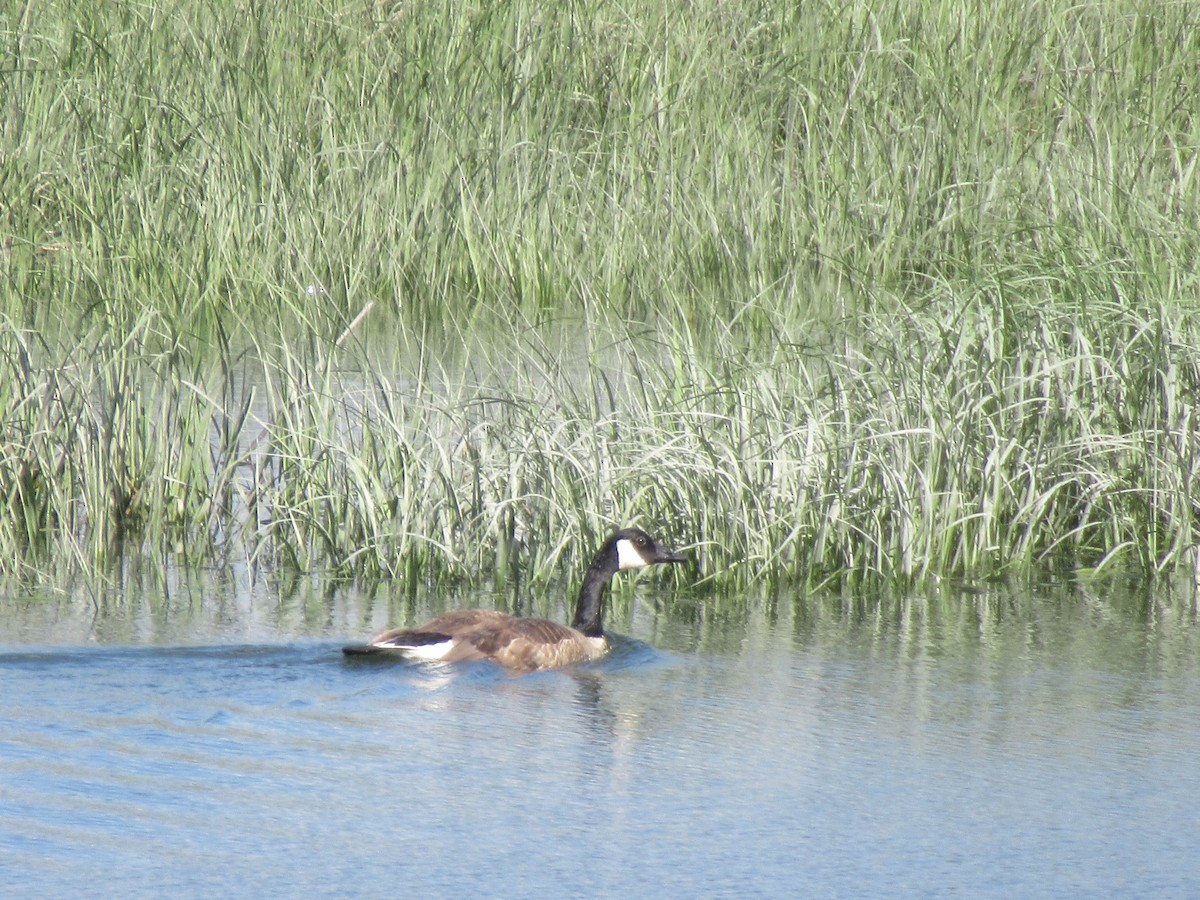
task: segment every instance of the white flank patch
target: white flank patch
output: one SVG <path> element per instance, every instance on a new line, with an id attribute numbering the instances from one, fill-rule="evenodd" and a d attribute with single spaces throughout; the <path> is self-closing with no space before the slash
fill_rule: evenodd
<path id="1" fill-rule="evenodd" d="M 452 639 L 438 643 L 412 646 L 397 642 L 383 642 L 372 645 L 384 649 L 395 650 L 401 653 L 406 657 L 419 660 L 441 660 L 448 654 L 453 647 L 455 643 Z"/>
<path id="2" fill-rule="evenodd" d="M 634 568 L 641 568 L 646 566 L 647 562 L 638 551 L 630 540 L 626 539 L 622 539 L 617 542 L 619 569 L 623 570 Z"/>
<path id="3" fill-rule="evenodd" d="M 606 637 L 585 637 L 593 657 L 598 657 L 605 654 L 608 648 L 608 642 Z"/>

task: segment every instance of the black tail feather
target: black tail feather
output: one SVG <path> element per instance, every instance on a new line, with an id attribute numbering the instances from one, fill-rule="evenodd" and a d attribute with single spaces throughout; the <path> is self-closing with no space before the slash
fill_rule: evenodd
<path id="1" fill-rule="evenodd" d="M 379 648 L 368 645 L 349 645 L 343 647 L 342 652 L 347 656 L 362 656 L 373 655 L 386 652 L 383 648 Z"/>
<path id="2" fill-rule="evenodd" d="M 413 630 L 393 633 L 389 636 L 379 636 L 380 643 L 369 645 L 376 648 L 384 650 L 389 649 L 395 650 L 443 643 L 452 639 L 451 635 L 442 632 Z"/>
<path id="3" fill-rule="evenodd" d="M 358 656 L 402 652 L 407 648 L 438 644 L 451 640 L 452 636 L 441 632 L 425 631 L 403 631 L 394 633 L 389 636 L 379 636 L 384 641 L 380 644 L 351 645 L 343 647 L 343 653 L 348 656 Z"/>

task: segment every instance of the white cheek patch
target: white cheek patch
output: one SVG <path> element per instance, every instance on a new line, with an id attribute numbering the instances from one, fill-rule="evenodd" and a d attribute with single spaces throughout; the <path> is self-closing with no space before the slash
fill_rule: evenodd
<path id="1" fill-rule="evenodd" d="M 630 540 L 626 539 L 622 539 L 617 542 L 618 562 L 618 568 L 622 570 L 634 568 L 641 568 L 647 565 L 646 561 L 634 546 Z"/>

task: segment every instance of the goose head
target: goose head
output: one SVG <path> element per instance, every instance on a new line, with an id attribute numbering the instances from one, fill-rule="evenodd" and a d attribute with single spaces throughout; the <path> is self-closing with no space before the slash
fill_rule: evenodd
<path id="1" fill-rule="evenodd" d="M 616 554 L 616 570 L 641 569 L 653 564 L 666 563 L 682 563 L 687 561 L 684 556 L 661 546 L 645 532 L 634 528 L 627 528 L 617 532 L 606 543 L 605 548 L 611 547 L 610 553 Z"/>

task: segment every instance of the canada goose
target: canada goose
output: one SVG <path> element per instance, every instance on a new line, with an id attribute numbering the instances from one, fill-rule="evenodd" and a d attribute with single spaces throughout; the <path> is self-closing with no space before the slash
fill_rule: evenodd
<path id="1" fill-rule="evenodd" d="M 353 655 L 393 652 L 411 659 L 453 661 L 489 659 L 514 670 L 527 671 L 569 665 L 601 657 L 608 649 L 602 623 L 604 599 L 611 578 L 617 571 L 645 567 L 654 563 L 685 563 L 685 557 L 663 548 L 642 530 L 627 528 L 614 533 L 604 543 L 587 569 L 577 602 L 574 620 L 569 627 L 544 619 L 515 617 L 495 611 L 478 609 L 447 612 L 414 629 L 388 629 L 373 636 L 366 645 L 346 646 L 343 653 Z"/>

